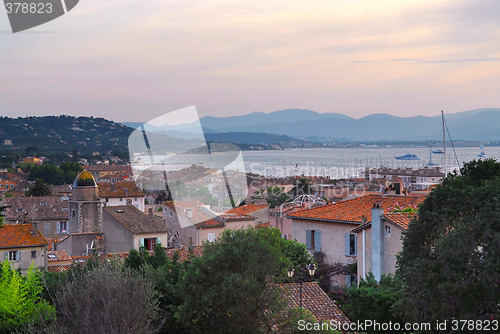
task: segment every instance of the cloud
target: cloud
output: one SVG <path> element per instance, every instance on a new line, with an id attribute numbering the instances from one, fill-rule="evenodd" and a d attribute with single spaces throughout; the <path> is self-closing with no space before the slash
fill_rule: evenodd
<path id="1" fill-rule="evenodd" d="M 500 2 L 491 0 L 402 2 L 398 1 L 252 1 L 177 1 L 87 0 L 80 3 L 71 13 L 39 29 L 56 31 L 52 34 L 0 35 L 0 61 L 4 67 L 0 73 L 0 95 L 5 113 L 12 115 L 42 113 L 89 114 L 122 120 L 135 120 L 139 117 L 147 118 L 196 103 L 201 114 L 223 115 L 248 113 L 256 110 L 269 111 L 291 107 L 302 107 L 324 112 L 349 112 L 354 116 L 377 112 L 414 114 L 429 112 L 438 104 L 449 101 L 459 110 L 490 105 L 498 99 L 487 87 L 499 85 L 499 68 L 490 66 L 500 59 L 500 23 L 497 16 Z M 6 23 L 0 14 L 0 31 Z"/>

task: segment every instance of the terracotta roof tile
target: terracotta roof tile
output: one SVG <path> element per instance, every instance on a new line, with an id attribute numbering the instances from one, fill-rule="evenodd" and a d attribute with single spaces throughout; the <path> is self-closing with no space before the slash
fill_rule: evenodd
<path id="1" fill-rule="evenodd" d="M 330 204 L 289 214 L 288 217 L 302 219 L 327 221 L 353 223 L 361 223 L 363 215 L 369 221 L 371 221 L 371 209 L 376 202 L 385 210 L 389 208 L 397 206 L 406 207 L 410 205 L 417 206 L 423 202 L 426 197 L 422 195 L 418 196 L 373 195 L 368 195 L 350 200 Z"/>
<path id="2" fill-rule="evenodd" d="M 176 209 L 181 210 L 180 214 L 186 216 L 188 209 L 192 210 L 191 212 L 193 221 L 200 222 L 195 225 L 199 228 L 220 227 L 225 226 L 226 222 L 237 221 L 254 220 L 254 217 L 244 214 L 231 212 L 231 210 L 222 214 L 217 215 L 202 205 L 200 201 L 193 200 L 191 201 L 176 201 L 174 206 L 174 202 L 170 201 L 165 204 L 172 210 L 177 213 Z"/>
<path id="3" fill-rule="evenodd" d="M 58 265 L 48 266 L 47 269 L 48 272 L 58 272 L 60 273 L 65 272 L 69 270 L 71 266 L 70 264 L 66 265 Z"/>
<path id="4" fill-rule="evenodd" d="M 38 230 L 35 234 L 32 234 L 33 226 L 32 224 L 19 224 L 17 225 L 5 225 L 0 228 L 0 248 L 14 248 L 21 247 L 42 246 L 46 246 L 48 242 Z"/>
<path id="5" fill-rule="evenodd" d="M 419 217 L 417 213 L 388 213 L 383 216 L 388 220 L 386 221 L 388 221 L 401 228 L 402 229 L 406 230 L 408 227 L 410 222 L 415 219 Z"/>
<path id="6" fill-rule="evenodd" d="M 119 182 L 99 182 L 98 184 L 99 196 L 103 198 L 116 197 L 143 197 L 144 195 L 143 191 L 139 189 L 134 181 L 121 181 Z"/>
<path id="7" fill-rule="evenodd" d="M 247 204 L 227 211 L 226 213 L 233 213 L 238 214 L 253 215 L 251 214 L 257 211 L 269 209 L 269 205 L 263 205 Z"/>
<path id="8" fill-rule="evenodd" d="M 34 219 L 42 220 L 47 219 L 59 219 L 62 221 L 68 221 L 69 217 L 69 207 L 68 198 L 52 196 L 48 196 L 44 197 L 20 197 L 4 198 L 0 205 L 11 206 L 4 211 L 7 220 L 17 220 L 22 221 Z"/>
<path id="9" fill-rule="evenodd" d="M 127 164 L 121 165 L 111 164 L 113 165 L 104 165 L 99 165 L 83 166 L 84 169 L 92 172 L 111 171 L 121 171 L 128 172 L 128 171 L 132 172 L 131 167 L 131 166 Z"/>
<path id="10" fill-rule="evenodd" d="M 204 250 L 203 246 L 199 246 L 192 248 L 192 252 L 191 253 L 190 248 L 184 247 L 180 249 L 166 249 L 166 253 L 167 257 L 171 260 L 173 259 L 174 254 L 178 253 L 179 257 L 179 262 L 183 262 L 190 259 L 192 253 L 192 256 L 198 257 L 202 256 Z"/>
<path id="11" fill-rule="evenodd" d="M 47 258 L 48 262 L 68 261 L 72 260 L 72 257 L 68 255 L 66 251 L 62 250 L 60 251 L 48 251 L 47 254 Z"/>
<path id="12" fill-rule="evenodd" d="M 318 321 L 338 321 L 341 323 L 350 323 L 350 321 L 335 303 L 321 288 L 317 282 L 307 282 L 303 284 L 302 302 L 303 308 L 309 310 Z M 277 284 L 281 288 L 292 307 L 299 307 L 300 303 L 300 283 L 289 283 L 287 284 Z"/>

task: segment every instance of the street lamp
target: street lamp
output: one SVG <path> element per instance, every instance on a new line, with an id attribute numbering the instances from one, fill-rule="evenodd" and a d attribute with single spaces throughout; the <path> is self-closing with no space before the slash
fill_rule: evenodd
<path id="1" fill-rule="evenodd" d="M 298 271 L 299 290 L 300 298 L 299 306 L 302 310 L 302 298 L 303 292 L 302 287 L 304 279 L 304 272 L 307 270 L 310 276 L 313 277 L 315 273 L 316 267 L 315 265 L 312 261 L 306 266 L 304 271 L 304 268 L 299 266 Z M 295 270 L 296 269 L 292 268 L 287 271 L 288 278 L 292 278 L 295 274 Z"/>

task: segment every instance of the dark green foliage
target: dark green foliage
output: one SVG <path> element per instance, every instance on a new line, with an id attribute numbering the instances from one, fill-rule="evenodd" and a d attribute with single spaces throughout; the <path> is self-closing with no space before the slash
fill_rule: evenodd
<path id="1" fill-rule="evenodd" d="M 41 179 L 49 184 L 54 185 L 68 184 L 73 182 L 79 172 L 83 170 L 81 166 L 77 163 L 65 162 L 59 168 L 55 165 L 51 164 L 44 164 L 40 166 L 34 165 L 29 167 L 30 174 L 29 176 L 29 180 Z M 27 166 L 22 166 L 26 168 Z"/>
<path id="2" fill-rule="evenodd" d="M 375 320 L 381 323 L 402 323 L 397 311 L 395 304 L 401 293 L 401 280 L 393 275 L 384 275 L 378 283 L 375 279 L 372 273 L 368 273 L 366 280 L 361 279 L 358 287 L 352 287 L 337 291 L 334 296 L 342 310 L 351 321 Z"/>
<path id="3" fill-rule="evenodd" d="M 51 194 L 51 190 L 50 186 L 41 179 L 36 179 L 35 183 L 31 186 L 29 188 L 27 192 L 26 191 L 26 196 L 31 197 L 37 197 L 50 196 Z"/>
<path id="4" fill-rule="evenodd" d="M 500 319 L 500 311 L 498 307 L 500 294 L 500 163 L 490 159 L 468 162 L 461 170 L 461 175 L 451 174 L 429 195 L 420 208 L 418 221 L 410 225 L 405 237 L 403 251 L 398 259 L 399 271 L 405 282 L 400 307 L 407 321 L 425 321 L 457 319 Z"/>
<path id="5" fill-rule="evenodd" d="M 296 245 L 283 246 L 287 241 L 280 238 L 279 230 L 271 229 L 247 229 L 245 230 L 225 230 L 220 238 L 214 243 L 205 244 L 205 248 L 203 256 L 194 260 L 188 268 L 181 285 L 184 301 L 177 316 L 181 322 L 185 323 L 190 328 L 192 333 L 208 332 L 213 333 L 265 333 L 270 331 L 270 327 L 279 317 L 279 311 L 285 307 L 279 292 L 273 287 L 274 279 L 285 275 L 285 269 L 290 263 L 303 261 L 302 253 L 297 259 L 284 258 L 283 252 L 295 254 Z"/>
<path id="6" fill-rule="evenodd" d="M 305 195 L 310 195 L 311 193 L 310 185 L 310 181 L 306 178 L 305 177 L 301 177 L 298 181 L 296 185 L 292 190 L 294 196 Z"/>
<path id="7" fill-rule="evenodd" d="M 290 196 L 284 192 L 284 187 L 274 186 L 276 187 L 269 187 L 267 188 L 267 192 L 265 198 L 268 204 L 273 208 L 278 207 L 290 198 Z"/>
<path id="8" fill-rule="evenodd" d="M 0 128 L 3 132 L 2 138 L 12 139 L 15 152 L 24 156 L 36 153 L 50 158 L 52 162 L 62 161 L 60 153 L 65 152 L 70 154 L 75 148 L 81 157 L 94 151 L 104 152 L 113 151 L 117 152 L 127 152 L 128 137 L 133 129 L 117 123 L 100 118 L 63 116 L 57 116 L 14 118 L 0 117 Z M 126 157 L 128 153 L 121 153 L 119 157 Z M 9 149 L 8 154 L 14 154 Z M 65 160 L 70 160 L 67 154 Z M 18 158 L 10 161 L 19 161 Z M 36 145 L 38 151 L 34 150 Z"/>

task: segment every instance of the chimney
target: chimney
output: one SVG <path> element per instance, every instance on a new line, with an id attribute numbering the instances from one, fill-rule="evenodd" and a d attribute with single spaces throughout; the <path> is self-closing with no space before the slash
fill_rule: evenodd
<path id="1" fill-rule="evenodd" d="M 151 208 L 149 208 L 149 213 L 148 211 L 149 215 L 149 222 L 151 223 L 153 220 L 153 209 Z"/>
<path id="2" fill-rule="evenodd" d="M 132 199 L 126 199 L 126 205 L 128 206 L 132 206 Z"/>
<path id="3" fill-rule="evenodd" d="M 379 203 L 375 203 L 371 211 L 372 235 L 372 271 L 377 281 L 380 281 L 381 277 L 385 272 L 385 267 L 384 254 L 385 250 L 384 239 L 384 225 L 382 220 L 383 214 L 383 208 L 380 207 Z"/>
<path id="4" fill-rule="evenodd" d="M 33 236 L 39 235 L 38 234 L 38 222 L 34 222 L 36 221 L 32 222 L 32 228 L 31 232 Z"/>
<path id="5" fill-rule="evenodd" d="M 365 224 L 367 221 L 366 217 L 363 215 L 362 214 L 361 220 L 361 224 Z"/>
<path id="6" fill-rule="evenodd" d="M 56 251 L 57 249 L 57 244 L 55 240 L 53 240 L 52 243 L 52 251 Z"/>
<path id="7" fill-rule="evenodd" d="M 179 232 L 176 232 L 173 238 L 174 238 L 173 241 L 173 248 L 178 249 L 182 248 L 181 247 L 181 238 Z"/>
<path id="8" fill-rule="evenodd" d="M 116 191 L 115 182 L 112 180 L 110 184 L 110 191 L 114 192 Z"/>

